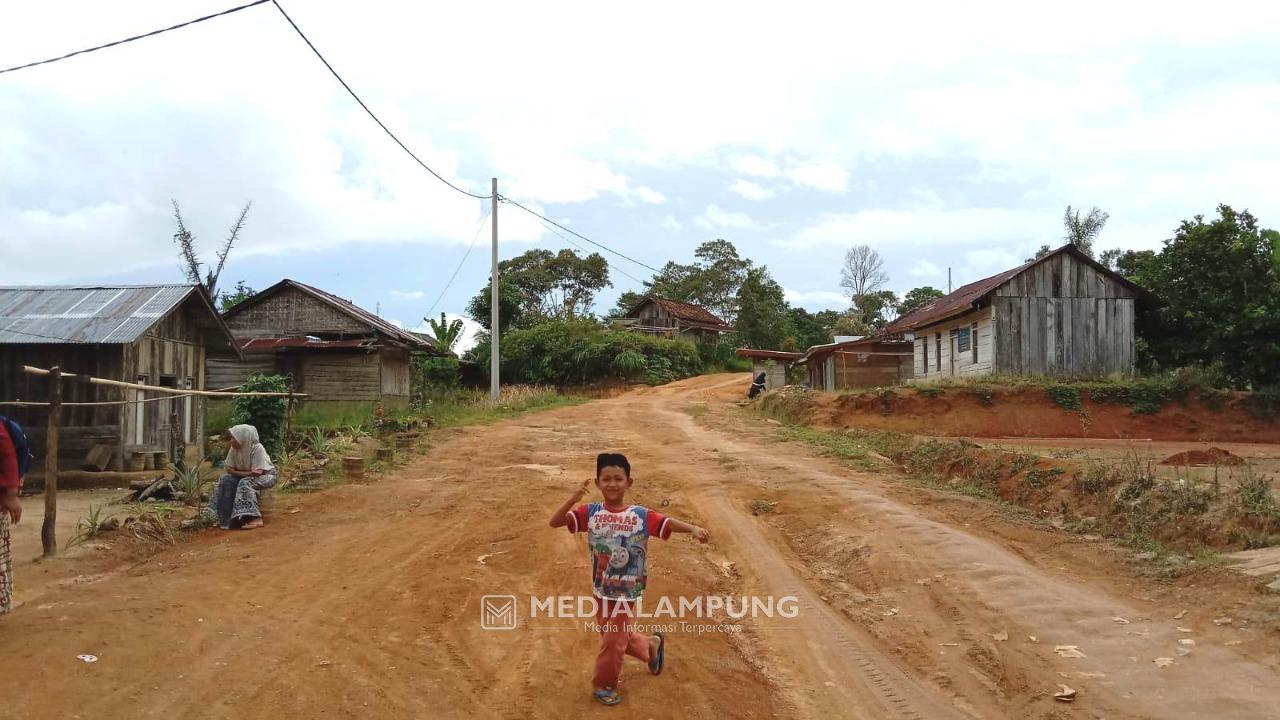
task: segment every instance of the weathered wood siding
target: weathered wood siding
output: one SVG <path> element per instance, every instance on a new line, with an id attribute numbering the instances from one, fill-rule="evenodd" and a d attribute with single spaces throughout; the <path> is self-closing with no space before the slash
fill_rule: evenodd
<path id="1" fill-rule="evenodd" d="M 308 395 L 307 402 L 339 401 L 344 402 L 374 402 L 381 398 L 380 357 L 378 353 L 364 352 L 347 353 L 330 351 L 309 353 L 301 356 L 301 382 L 298 390 Z"/>
<path id="2" fill-rule="evenodd" d="M 381 380 L 381 391 L 384 403 L 389 402 L 396 404 L 408 404 L 411 390 L 411 377 L 410 354 L 407 349 L 395 348 L 384 348 L 379 351 Z"/>
<path id="3" fill-rule="evenodd" d="M 293 287 L 287 287 L 272 295 L 224 318 L 227 324 L 237 338 L 281 337 L 295 335 L 319 335 L 366 334 L 374 330 L 356 318 Z"/>
<path id="4" fill-rule="evenodd" d="M 1078 377 L 1099 377 L 1114 374 L 1131 375 L 1134 364 L 1134 322 L 1135 300 L 1132 289 L 1068 254 L 1063 254 L 1019 274 L 997 289 L 992 300 L 994 339 L 993 370 L 1000 374 Z"/>
<path id="5" fill-rule="evenodd" d="M 122 348 L 117 345 L 7 345 L 0 345 L 0 398 L 45 402 L 49 396 L 48 378 L 22 373 L 22 365 L 46 368 L 58 365 L 64 372 L 116 379 L 122 377 Z M 59 467 L 78 468 L 88 450 L 96 443 L 118 445 L 122 405 L 86 407 L 63 407 L 59 439 Z M 2 406 L 0 411 L 23 426 L 35 456 L 31 473 L 42 475 L 48 417 L 47 407 Z M 124 399 L 122 389 L 77 382 L 62 381 L 62 398 L 65 403 L 116 401 Z"/>
<path id="6" fill-rule="evenodd" d="M 208 376 L 207 381 L 210 390 L 242 385 L 252 374 L 272 374 L 276 372 L 276 363 L 274 354 L 246 354 L 244 361 L 228 358 L 209 358 L 206 363 Z"/>
<path id="7" fill-rule="evenodd" d="M 178 388 L 205 389 L 205 373 L 206 353 L 201 334 L 190 314 L 179 308 L 159 322 L 136 342 L 123 348 L 123 379 L 132 382 Z M 184 457 L 190 460 L 199 457 L 204 431 L 204 398 L 180 397 L 126 405 L 121 415 L 120 434 L 121 446 L 146 446 L 175 453 L 172 420 L 176 413 L 177 427 L 176 436 Z M 162 398 L 164 394 L 137 390 L 125 390 L 130 400 Z"/>
<path id="8" fill-rule="evenodd" d="M 971 375 L 984 375 L 992 372 L 994 354 L 992 312 L 988 306 L 936 325 L 918 329 L 914 343 L 914 378 L 916 382 L 945 377 Z M 971 334 L 970 342 L 977 344 L 977 358 L 975 362 L 972 348 L 962 352 L 958 351 L 959 341 L 959 329 L 968 328 Z M 929 365 L 925 366 L 925 343 L 928 343 L 927 357 Z M 976 342 L 973 336 L 976 324 Z M 941 351 L 939 355 L 939 339 Z"/>

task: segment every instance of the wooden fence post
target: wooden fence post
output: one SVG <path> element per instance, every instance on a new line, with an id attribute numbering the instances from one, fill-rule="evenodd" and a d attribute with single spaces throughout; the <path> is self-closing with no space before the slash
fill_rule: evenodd
<path id="1" fill-rule="evenodd" d="M 56 524 L 59 438 L 61 407 L 61 374 L 60 367 L 56 366 L 49 371 L 50 393 L 50 401 L 46 440 L 45 477 L 45 509 L 41 534 L 43 550 L 43 556 L 47 558 L 55 556 L 57 551 L 56 538 Z"/>

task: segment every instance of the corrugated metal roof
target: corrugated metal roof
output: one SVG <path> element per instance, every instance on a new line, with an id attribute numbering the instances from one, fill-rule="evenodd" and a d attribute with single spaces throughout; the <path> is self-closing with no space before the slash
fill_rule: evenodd
<path id="1" fill-rule="evenodd" d="M 241 340 L 241 349 L 247 352 L 271 350 L 281 348 L 351 349 L 370 348 L 376 346 L 376 341 L 371 339 L 324 340 L 305 336 L 293 336 L 277 338 L 257 338 Z"/>
<path id="2" fill-rule="evenodd" d="M 189 285 L 120 285 L 81 287 L 0 287 L 0 344 L 58 344 L 65 343 L 120 344 L 132 343 L 185 299 L 196 287 Z"/>

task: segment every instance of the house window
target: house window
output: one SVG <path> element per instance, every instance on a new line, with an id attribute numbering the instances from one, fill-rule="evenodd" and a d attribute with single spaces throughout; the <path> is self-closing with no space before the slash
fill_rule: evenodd
<path id="1" fill-rule="evenodd" d="M 940 373 L 941 369 L 941 333 L 935 333 L 935 356 L 936 368 Z"/>
<path id="2" fill-rule="evenodd" d="M 970 329 L 966 327 L 955 330 L 956 332 L 957 352 L 962 353 L 969 352 L 971 343 L 970 333 Z"/>
<path id="3" fill-rule="evenodd" d="M 921 345 L 923 354 L 922 373 L 927 375 L 929 363 L 928 340 L 927 336 L 922 340 Z"/>
<path id="4" fill-rule="evenodd" d="M 978 323 L 973 323 L 971 327 L 972 345 L 972 363 L 976 364 L 979 358 L 978 353 Z"/>

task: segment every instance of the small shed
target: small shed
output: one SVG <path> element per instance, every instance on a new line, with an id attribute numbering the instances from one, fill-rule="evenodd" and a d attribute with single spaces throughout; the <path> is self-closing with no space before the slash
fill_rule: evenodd
<path id="1" fill-rule="evenodd" d="M 48 397 L 48 379 L 23 373 L 22 366 L 57 367 L 68 373 L 170 388 L 203 390 L 207 388 L 206 360 L 211 357 L 240 358 L 237 345 L 202 287 L 193 285 L 119 285 L 60 287 L 0 287 L 0 400 L 45 401 Z M 142 401 L 125 404 L 64 407 L 59 442 L 59 466 L 78 469 L 89 450 L 98 444 L 111 447 L 110 469 L 122 470 L 126 451 L 155 451 L 193 461 L 200 457 L 204 432 L 204 399 L 196 396 L 168 396 L 141 390 L 67 381 L 62 384 L 63 403 Z M 0 411 L 22 424 L 38 458 L 44 454 L 47 412 L 44 407 L 0 407 Z"/>
<path id="2" fill-rule="evenodd" d="M 996 374 L 1027 376 L 1095 377 L 1132 374 L 1134 363 L 1134 331 L 1135 303 L 1149 295 L 1124 277 L 1108 269 L 1072 245 L 1066 245 L 1038 259 L 962 287 L 899 318 L 886 329 L 888 333 L 912 337 L 914 374 L 917 381 L 956 376 Z"/>
<path id="3" fill-rule="evenodd" d="M 910 341 L 875 338 L 864 338 L 858 340 L 820 345 L 809 348 L 797 362 L 807 368 L 810 388 L 817 390 L 834 391 L 855 388 L 880 387 L 904 384 L 912 378 L 912 350 Z"/>
<path id="4" fill-rule="evenodd" d="M 616 321 L 629 330 L 694 342 L 717 342 L 723 334 L 730 332 L 734 329 L 707 309 L 701 306 L 651 295 L 643 299 Z"/>
<path id="5" fill-rule="evenodd" d="M 737 357 L 746 358 L 752 360 L 752 374 L 753 378 L 759 377 L 760 373 L 765 373 L 765 389 L 771 389 L 783 387 L 787 384 L 787 368 L 802 358 L 804 353 L 743 348 L 736 351 Z"/>
<path id="6" fill-rule="evenodd" d="M 410 401 L 412 353 L 446 356 L 450 353 L 340 297 L 298 281 L 285 279 L 237 304 L 222 315 L 243 352 L 243 359 L 210 362 L 211 382 L 216 385 L 238 385 L 254 373 L 279 374 L 292 377 L 295 391 L 308 394 L 307 403 L 382 403 L 387 407 L 406 407 Z"/>

